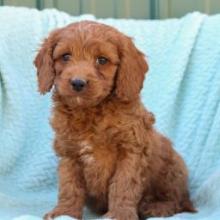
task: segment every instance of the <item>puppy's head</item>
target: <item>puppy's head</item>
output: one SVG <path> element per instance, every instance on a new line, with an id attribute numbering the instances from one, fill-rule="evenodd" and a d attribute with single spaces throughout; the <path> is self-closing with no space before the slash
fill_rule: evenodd
<path id="1" fill-rule="evenodd" d="M 73 105 L 82 106 L 93 106 L 98 104 L 110 96 L 126 102 L 137 98 L 142 87 L 144 76 L 148 69 L 148 67 L 143 54 L 136 48 L 131 39 L 115 29 L 109 26 L 94 22 L 84 21 L 69 25 L 69 26 L 53 31 L 44 42 L 35 59 L 34 63 L 37 68 L 39 91 L 43 94 L 49 91 L 54 85 L 58 93 Z"/>

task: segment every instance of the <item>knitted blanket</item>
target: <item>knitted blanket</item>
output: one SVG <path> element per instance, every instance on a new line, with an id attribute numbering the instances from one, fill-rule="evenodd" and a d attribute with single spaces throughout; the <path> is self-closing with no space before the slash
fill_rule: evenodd
<path id="1" fill-rule="evenodd" d="M 161 21 L 143 20 L 107 19 L 98 19 L 98 21 L 114 26 L 123 32 L 133 37 L 136 44 L 143 52 L 147 54 L 150 67 L 142 93 L 142 99 L 147 108 L 155 114 L 157 119 L 156 127 L 163 133 L 171 138 L 177 151 L 182 155 L 188 166 L 190 174 L 190 191 L 198 212 L 197 214 L 182 213 L 166 219 L 175 220 L 216 220 L 220 218 L 220 89 L 220 15 L 210 16 L 198 13 L 191 13 L 180 19 L 170 19 Z M 43 38 L 53 29 L 78 20 L 87 19 L 96 20 L 93 16 L 72 17 L 64 13 L 49 9 L 40 12 L 35 9 L 0 7 L 0 220 L 39 220 L 43 214 L 55 205 L 57 196 L 57 183 L 56 174 L 57 160 L 52 149 L 53 133 L 48 122 L 51 107 L 50 94 L 41 97 L 37 92 L 36 75 L 36 70 L 33 65 L 33 60 Z M 84 219 L 92 219 L 99 218 L 85 208 Z M 71 219 L 65 216 L 57 219 Z M 164 218 L 153 218 L 159 220 Z"/>

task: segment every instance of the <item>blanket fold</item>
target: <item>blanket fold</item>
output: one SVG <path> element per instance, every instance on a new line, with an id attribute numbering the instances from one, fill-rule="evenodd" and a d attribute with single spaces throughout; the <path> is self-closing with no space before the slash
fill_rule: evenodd
<path id="1" fill-rule="evenodd" d="M 42 39 L 46 37 L 49 31 L 73 22 L 85 19 L 96 20 L 113 26 L 130 36 L 134 38 L 135 43 L 147 56 L 150 68 L 142 92 L 142 99 L 147 108 L 155 114 L 157 120 L 156 127 L 163 133 L 171 138 L 177 151 L 182 155 L 188 166 L 190 174 L 190 187 L 192 198 L 199 212 L 195 214 L 182 213 L 166 219 L 177 220 L 215 220 L 220 219 L 220 191 L 219 187 L 220 177 L 220 64 L 220 15 L 210 16 L 198 13 L 191 13 L 180 19 L 156 20 L 96 19 L 91 15 L 75 17 L 70 16 L 65 13 L 50 9 L 40 11 L 33 9 L 6 7 L 0 7 L 0 130 L 0 220 L 35 220 L 42 219 L 42 215 L 56 204 L 57 184 L 56 174 L 57 160 L 52 149 L 53 133 L 48 122 L 51 107 L 50 94 L 41 97 L 37 92 L 36 71 L 33 65 L 33 61 Z M 84 219 L 92 219 L 99 218 L 85 208 Z M 71 218 L 63 216 L 57 219 L 67 220 Z M 164 218 L 153 218 L 159 220 Z"/>

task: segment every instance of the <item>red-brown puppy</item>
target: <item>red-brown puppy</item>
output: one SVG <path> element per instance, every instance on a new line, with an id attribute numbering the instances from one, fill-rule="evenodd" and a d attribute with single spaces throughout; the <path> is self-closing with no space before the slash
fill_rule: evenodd
<path id="1" fill-rule="evenodd" d="M 77 218 L 82 218 L 82 210 L 85 204 L 107 217 L 119 220 L 135 220 L 140 217 L 157 216 L 167 216 L 184 211 L 195 211 L 189 197 L 187 182 L 188 176 L 186 166 L 181 158 L 172 147 L 171 142 L 153 128 L 154 118 L 152 114 L 146 110 L 140 100 L 139 94 L 142 87 L 145 74 L 148 68 L 144 55 L 136 48 L 131 39 L 115 29 L 106 25 L 88 21 L 82 21 L 53 31 L 44 42 L 35 60 L 38 74 L 39 91 L 43 94 L 49 91 L 54 86 L 53 98 L 54 102 L 53 113 L 51 123 L 56 134 L 54 144 L 54 148 L 60 160 L 59 165 L 59 197 L 57 206 L 45 216 L 45 220 L 61 215 L 67 215 Z"/>

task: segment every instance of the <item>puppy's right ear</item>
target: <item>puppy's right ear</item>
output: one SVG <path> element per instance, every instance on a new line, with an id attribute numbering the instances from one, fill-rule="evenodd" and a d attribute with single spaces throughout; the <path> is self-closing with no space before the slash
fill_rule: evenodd
<path id="1" fill-rule="evenodd" d="M 59 32 L 59 30 L 55 30 L 50 34 L 48 38 L 45 39 L 40 49 L 35 58 L 34 63 L 37 69 L 38 85 L 39 91 L 41 94 L 45 94 L 45 93 L 50 91 L 54 83 L 55 76 L 54 63 L 52 55 L 53 55 L 53 51 L 56 45 L 57 40 L 57 36 Z"/>

